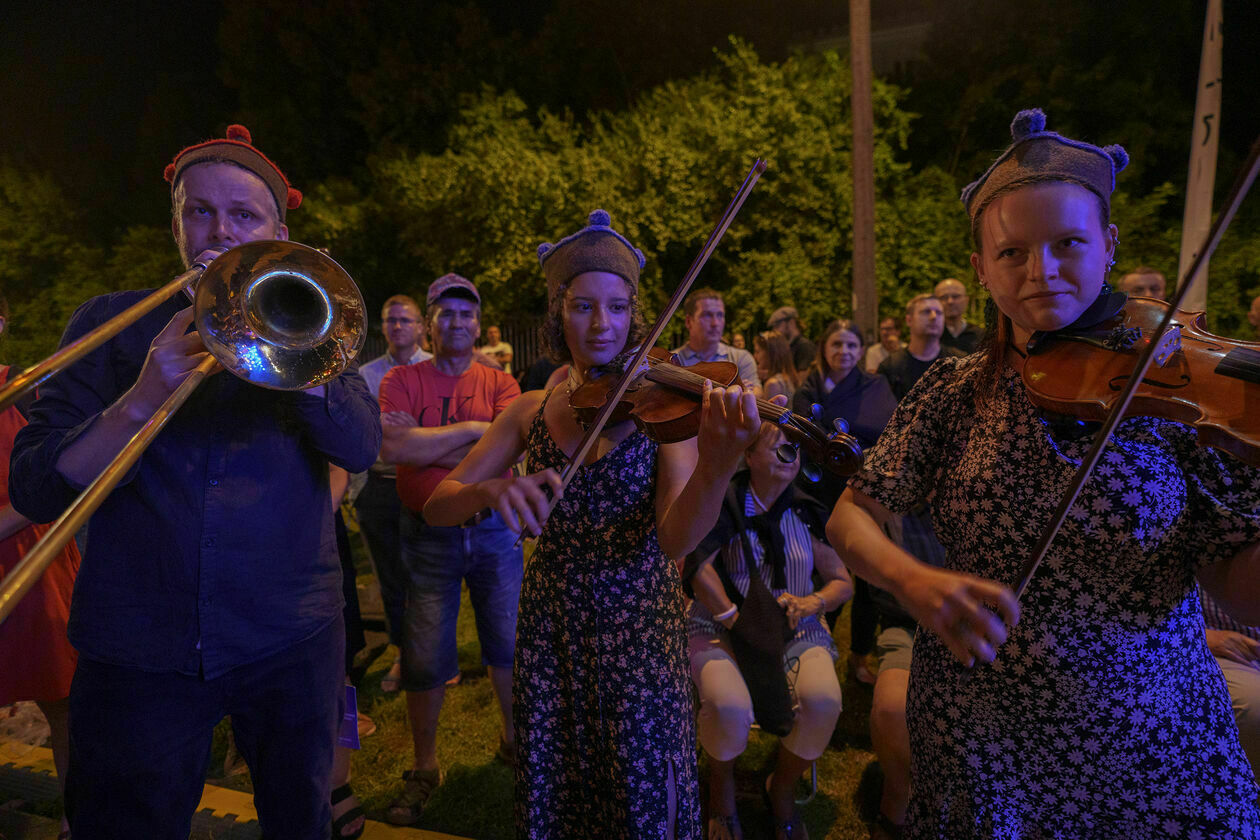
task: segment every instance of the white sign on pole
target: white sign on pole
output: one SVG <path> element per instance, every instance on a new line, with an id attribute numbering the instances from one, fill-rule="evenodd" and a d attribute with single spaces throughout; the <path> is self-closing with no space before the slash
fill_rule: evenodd
<path id="1" fill-rule="evenodd" d="M 1195 251 L 1203 245 L 1212 222 L 1212 200 L 1217 159 L 1221 104 L 1222 44 L 1222 0 L 1209 0 L 1206 16 L 1190 155 L 1178 274 L 1182 278 L 1195 256 Z M 1194 284 L 1184 300 L 1183 309 L 1191 311 L 1206 310 L 1208 262 L 1204 260 L 1195 278 L 1185 278 L 1184 282 Z"/>

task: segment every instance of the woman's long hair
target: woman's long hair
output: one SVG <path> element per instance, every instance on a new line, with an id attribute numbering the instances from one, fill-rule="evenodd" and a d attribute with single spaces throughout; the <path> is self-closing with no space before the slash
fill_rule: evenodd
<path id="1" fill-rule="evenodd" d="M 829 323 L 824 329 L 822 334 L 817 343 L 817 356 L 812 366 L 817 369 L 824 378 L 831 376 L 831 371 L 825 359 L 826 346 L 831 336 L 838 332 L 848 331 L 857 338 L 860 348 L 864 348 L 865 344 L 862 333 L 855 323 L 848 319 L 837 319 Z M 861 369 L 861 359 L 860 358 L 854 369 Z"/>
<path id="2" fill-rule="evenodd" d="M 779 374 L 783 374 L 793 389 L 799 387 L 801 379 L 801 372 L 796 369 L 789 343 L 781 334 L 771 331 L 765 331 L 754 336 L 754 349 L 765 351 L 766 355 L 768 375 L 764 379 L 763 383 Z"/>

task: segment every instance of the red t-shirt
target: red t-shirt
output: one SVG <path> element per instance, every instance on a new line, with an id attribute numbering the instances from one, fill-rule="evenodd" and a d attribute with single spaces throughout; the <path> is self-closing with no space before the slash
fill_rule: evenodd
<path id="1" fill-rule="evenodd" d="M 411 415 L 421 427 L 436 427 L 463 421 L 493 421 L 521 392 L 517 382 L 504 371 L 474 362 L 459 376 L 451 376 L 441 373 L 431 359 L 416 364 L 393 367 L 381 382 L 379 397 L 381 412 L 400 411 Z M 412 510 L 419 512 L 435 488 L 452 471 L 444 467 L 420 467 L 398 464 L 397 491 L 403 503 Z"/>

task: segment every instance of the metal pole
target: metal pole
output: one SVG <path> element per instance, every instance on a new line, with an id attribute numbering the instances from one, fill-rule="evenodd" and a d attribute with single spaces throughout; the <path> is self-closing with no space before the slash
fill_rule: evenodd
<path id="1" fill-rule="evenodd" d="M 849 0 L 852 90 L 851 94 L 852 110 L 853 248 L 853 317 L 867 341 L 875 338 L 878 319 L 878 300 L 875 281 L 875 198 L 873 164 L 873 133 L 872 74 L 869 0 Z"/>

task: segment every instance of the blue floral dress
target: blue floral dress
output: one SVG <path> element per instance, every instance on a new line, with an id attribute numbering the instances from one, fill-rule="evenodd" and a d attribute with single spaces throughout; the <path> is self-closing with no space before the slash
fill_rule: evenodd
<path id="1" fill-rule="evenodd" d="M 1241 546 L 1260 539 L 1260 472 L 1213 450 L 1198 448 L 1194 429 L 1170 421 L 1136 417 L 1122 423 L 1021 600 L 1022 618 L 992 665 L 979 667 L 965 685 L 958 680 L 963 670 L 935 634 L 921 630 L 915 641 L 907 709 L 912 748 L 912 788 L 907 838 L 1260 838 L 1256 784 L 1242 751 L 1222 674 L 1207 648 L 1194 573 L 1200 566 L 1232 556 Z M 981 355 L 938 361 L 909 393 L 851 485 L 899 512 L 926 498 L 951 568 L 1012 585 L 1092 440 L 1059 441 L 1051 437 L 1014 371 L 1008 369 L 993 401 L 976 407 Z"/>
<path id="2" fill-rule="evenodd" d="M 658 546 L 655 515 L 657 445 L 637 431 L 595 463 L 580 470 L 549 517 L 526 569 L 521 595 L 514 677 L 514 717 L 517 733 L 516 810 L 517 836 L 525 838 L 666 838 L 669 779 L 672 775 L 676 793 L 675 837 L 692 839 L 700 836 L 695 730 L 689 680 L 683 602 L 678 571 Z M 547 431 L 541 408 L 530 427 L 526 446 L 531 471 L 563 467 L 566 459 Z"/>

